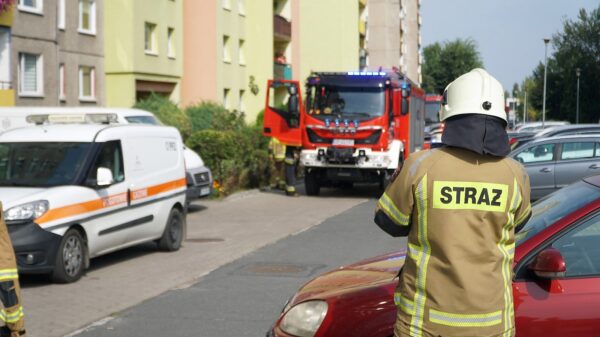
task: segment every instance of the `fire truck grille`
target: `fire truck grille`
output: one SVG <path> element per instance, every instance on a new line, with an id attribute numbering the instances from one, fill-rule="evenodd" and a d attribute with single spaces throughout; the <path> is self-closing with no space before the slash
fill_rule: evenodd
<path id="1" fill-rule="evenodd" d="M 353 156 L 353 148 L 328 148 L 326 153 L 326 157 L 329 163 L 350 164 L 355 164 L 356 160 Z"/>

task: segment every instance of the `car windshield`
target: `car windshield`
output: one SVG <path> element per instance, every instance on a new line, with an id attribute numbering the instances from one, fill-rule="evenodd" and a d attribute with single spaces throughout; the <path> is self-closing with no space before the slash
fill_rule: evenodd
<path id="1" fill-rule="evenodd" d="M 160 125 L 161 123 L 153 116 L 128 116 L 124 118 L 130 123 L 133 124 L 143 124 L 156 125 Z"/>
<path id="2" fill-rule="evenodd" d="M 597 199 L 600 198 L 600 189 L 590 184 L 583 181 L 579 181 L 545 197 L 537 201 L 532 208 L 532 216 L 524 227 L 515 237 L 517 245 L 523 242 L 561 219 L 567 215 Z"/>
<path id="3" fill-rule="evenodd" d="M 73 184 L 84 163 L 92 143 L 41 142 L 37 143 L 27 142 L 18 143 L 0 143 L 0 186 L 48 187 Z"/>
<path id="4" fill-rule="evenodd" d="M 307 105 L 309 114 L 324 118 L 331 117 L 335 118 L 362 119 L 367 119 L 384 115 L 385 108 L 385 96 L 383 88 L 373 87 L 351 87 L 329 86 L 317 86 L 309 89 L 309 93 L 307 96 Z"/>

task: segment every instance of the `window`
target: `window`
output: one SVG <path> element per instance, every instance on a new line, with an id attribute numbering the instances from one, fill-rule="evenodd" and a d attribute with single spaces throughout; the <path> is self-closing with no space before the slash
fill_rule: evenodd
<path id="1" fill-rule="evenodd" d="M 551 246 L 559 251 L 566 263 L 566 277 L 571 277 L 594 276 L 600 275 L 600 246 L 597 244 L 600 239 L 600 213 L 596 215 L 580 224 L 579 226 L 554 242 Z"/>
<path id="2" fill-rule="evenodd" d="M 230 10 L 231 10 L 231 5 L 230 0 L 220 0 L 222 1 L 222 5 L 223 9 Z"/>
<path id="3" fill-rule="evenodd" d="M 87 34 L 96 34 L 96 13 L 95 0 L 79 0 L 79 32 Z"/>
<path id="4" fill-rule="evenodd" d="M 230 41 L 230 40 L 229 36 L 225 35 L 223 37 L 223 61 L 229 63 L 231 62 Z"/>
<path id="5" fill-rule="evenodd" d="M 59 99 L 63 102 L 66 98 L 66 92 L 65 73 L 65 65 L 60 63 L 59 68 Z"/>
<path id="6" fill-rule="evenodd" d="M 57 25 L 59 29 L 64 30 L 66 25 L 65 18 L 65 0 L 58 0 L 58 2 Z"/>
<path id="7" fill-rule="evenodd" d="M 595 142 L 570 142 L 562 144 L 562 151 L 560 159 L 563 160 L 591 158 L 594 156 L 594 152 Z"/>
<path id="8" fill-rule="evenodd" d="M 43 77 L 42 56 L 37 54 L 19 53 L 19 94 L 22 96 L 43 96 Z"/>
<path id="9" fill-rule="evenodd" d="M 145 24 L 145 36 L 144 34 L 145 40 L 145 50 L 146 54 L 158 55 L 156 36 L 156 24 L 155 24 L 147 22 Z"/>
<path id="10" fill-rule="evenodd" d="M 516 160 L 523 164 L 524 164 L 553 161 L 554 159 L 554 152 L 555 144 L 543 144 L 541 145 L 533 146 L 517 154 L 515 157 Z"/>
<path id="11" fill-rule="evenodd" d="M 223 106 L 227 109 L 231 108 L 230 107 L 230 102 L 229 104 L 230 97 L 229 99 L 230 89 L 224 89 L 223 96 Z"/>
<path id="12" fill-rule="evenodd" d="M 245 53 L 245 41 L 240 39 L 239 41 L 238 56 L 238 61 L 240 65 L 244 65 L 246 64 Z"/>
<path id="13" fill-rule="evenodd" d="M 245 0 L 238 0 L 238 13 L 241 15 L 245 15 Z"/>
<path id="14" fill-rule="evenodd" d="M 0 27 L 0 90 L 5 89 L 10 89 L 12 88 L 10 56 L 11 51 L 10 46 L 10 30 L 4 27 Z"/>
<path id="15" fill-rule="evenodd" d="M 245 112 L 246 109 L 245 104 L 245 90 L 240 90 L 239 93 L 239 106 L 238 108 L 239 112 Z"/>
<path id="16" fill-rule="evenodd" d="M 39 14 L 43 14 L 43 0 L 19 0 L 18 5 L 18 9 L 21 11 L 29 12 Z"/>
<path id="17" fill-rule="evenodd" d="M 174 38 L 175 40 L 174 32 L 174 28 L 169 27 L 167 33 L 167 54 L 169 58 L 175 58 L 175 43 Z"/>
<path id="18" fill-rule="evenodd" d="M 95 68 L 88 66 L 79 66 L 79 100 L 95 100 Z"/>
<path id="19" fill-rule="evenodd" d="M 595 156 L 596 157 L 600 157 L 600 143 L 596 143 Z"/>
<path id="20" fill-rule="evenodd" d="M 122 154 L 120 141 L 108 141 L 103 146 L 88 176 L 88 183 L 95 183 L 98 168 L 102 167 L 111 170 L 113 176 L 114 184 L 125 180 Z"/>

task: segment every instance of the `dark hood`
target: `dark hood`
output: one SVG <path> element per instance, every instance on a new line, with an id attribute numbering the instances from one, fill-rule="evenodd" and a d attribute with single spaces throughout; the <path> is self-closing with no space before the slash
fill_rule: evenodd
<path id="1" fill-rule="evenodd" d="M 506 125 L 505 121 L 497 117 L 478 114 L 466 114 L 448 118 L 445 122 L 445 127 L 442 136 L 442 143 L 447 146 L 462 148 L 484 155 L 490 155 L 500 157 L 506 157 L 510 152 L 510 147 L 507 134 L 505 129 Z"/>

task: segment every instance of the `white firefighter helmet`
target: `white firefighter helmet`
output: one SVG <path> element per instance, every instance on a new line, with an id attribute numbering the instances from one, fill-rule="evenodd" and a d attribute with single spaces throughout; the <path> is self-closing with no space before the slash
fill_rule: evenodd
<path id="1" fill-rule="evenodd" d="M 467 73 L 462 75 L 449 84 L 446 88 L 443 95 L 444 99 L 442 106 L 441 119 L 443 121 L 450 117 L 465 114 L 480 114 L 498 117 L 506 122 L 507 120 L 505 109 L 504 90 L 501 83 L 484 70 L 479 68 L 476 68 Z"/>

